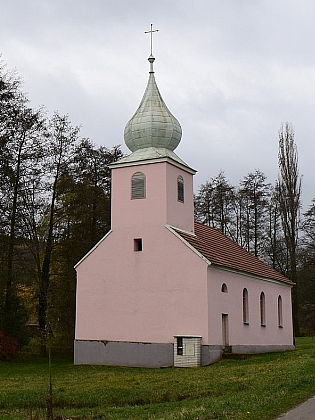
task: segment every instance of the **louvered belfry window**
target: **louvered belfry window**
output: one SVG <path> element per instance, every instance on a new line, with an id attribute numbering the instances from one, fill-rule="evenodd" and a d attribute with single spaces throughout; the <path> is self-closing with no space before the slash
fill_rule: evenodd
<path id="1" fill-rule="evenodd" d="M 142 199 L 146 197 L 146 180 L 145 175 L 141 172 L 137 172 L 133 174 L 131 181 L 131 198 L 134 199 Z"/>
<path id="2" fill-rule="evenodd" d="M 178 176 L 177 181 L 177 183 L 178 201 L 184 203 L 184 181 L 182 176 Z"/>

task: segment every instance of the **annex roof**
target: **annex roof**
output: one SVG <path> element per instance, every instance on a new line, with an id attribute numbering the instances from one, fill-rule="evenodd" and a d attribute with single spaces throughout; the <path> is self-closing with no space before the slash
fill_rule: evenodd
<path id="1" fill-rule="evenodd" d="M 292 286 L 294 283 L 274 269 L 251 254 L 239 245 L 230 239 L 217 229 L 195 222 L 195 233 L 184 232 L 173 227 L 172 229 L 192 247 L 214 265 L 240 272 L 281 282 Z"/>

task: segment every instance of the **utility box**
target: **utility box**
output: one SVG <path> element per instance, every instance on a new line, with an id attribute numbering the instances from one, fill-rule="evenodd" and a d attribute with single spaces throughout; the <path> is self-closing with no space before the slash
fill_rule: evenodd
<path id="1" fill-rule="evenodd" d="M 174 367 L 197 367 L 201 366 L 201 342 L 202 336 L 192 335 L 175 335 L 174 338 Z"/>

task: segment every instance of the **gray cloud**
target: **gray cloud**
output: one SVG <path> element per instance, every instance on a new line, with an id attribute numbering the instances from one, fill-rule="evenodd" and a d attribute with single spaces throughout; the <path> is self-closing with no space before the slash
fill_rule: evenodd
<path id="1" fill-rule="evenodd" d="M 179 120 L 183 128 L 183 139 L 177 151 L 181 158 L 199 171 L 196 177 L 195 187 L 223 169 L 230 181 L 235 184 L 250 171 L 260 168 L 272 183 L 277 176 L 277 133 L 282 121 L 290 121 L 295 126 L 301 173 L 303 174 L 303 199 L 305 209 L 315 194 L 313 183 L 313 147 L 315 104 L 315 58 L 314 33 L 315 3 L 311 0 L 290 1 L 286 0 L 223 0 L 219 2 L 212 0 L 160 0 L 154 3 L 142 0 L 26 0 L 1 0 L 0 30 L 2 58 L 10 68 L 16 68 L 25 82 L 25 89 L 34 106 L 45 105 L 51 113 L 55 110 L 69 114 L 74 124 L 82 126 L 82 135 L 90 137 L 95 143 L 110 146 L 123 143 L 122 133 L 126 123 L 140 102 L 148 77 L 149 36 L 144 34 L 152 22 L 159 31 L 154 37 L 154 47 L 156 79 L 163 97 L 171 111 Z"/>

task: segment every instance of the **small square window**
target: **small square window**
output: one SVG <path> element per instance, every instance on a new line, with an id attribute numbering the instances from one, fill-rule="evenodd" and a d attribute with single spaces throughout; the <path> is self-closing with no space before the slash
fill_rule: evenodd
<path id="1" fill-rule="evenodd" d="M 142 238 L 137 238 L 139 239 L 134 239 L 134 251 L 142 251 Z"/>

